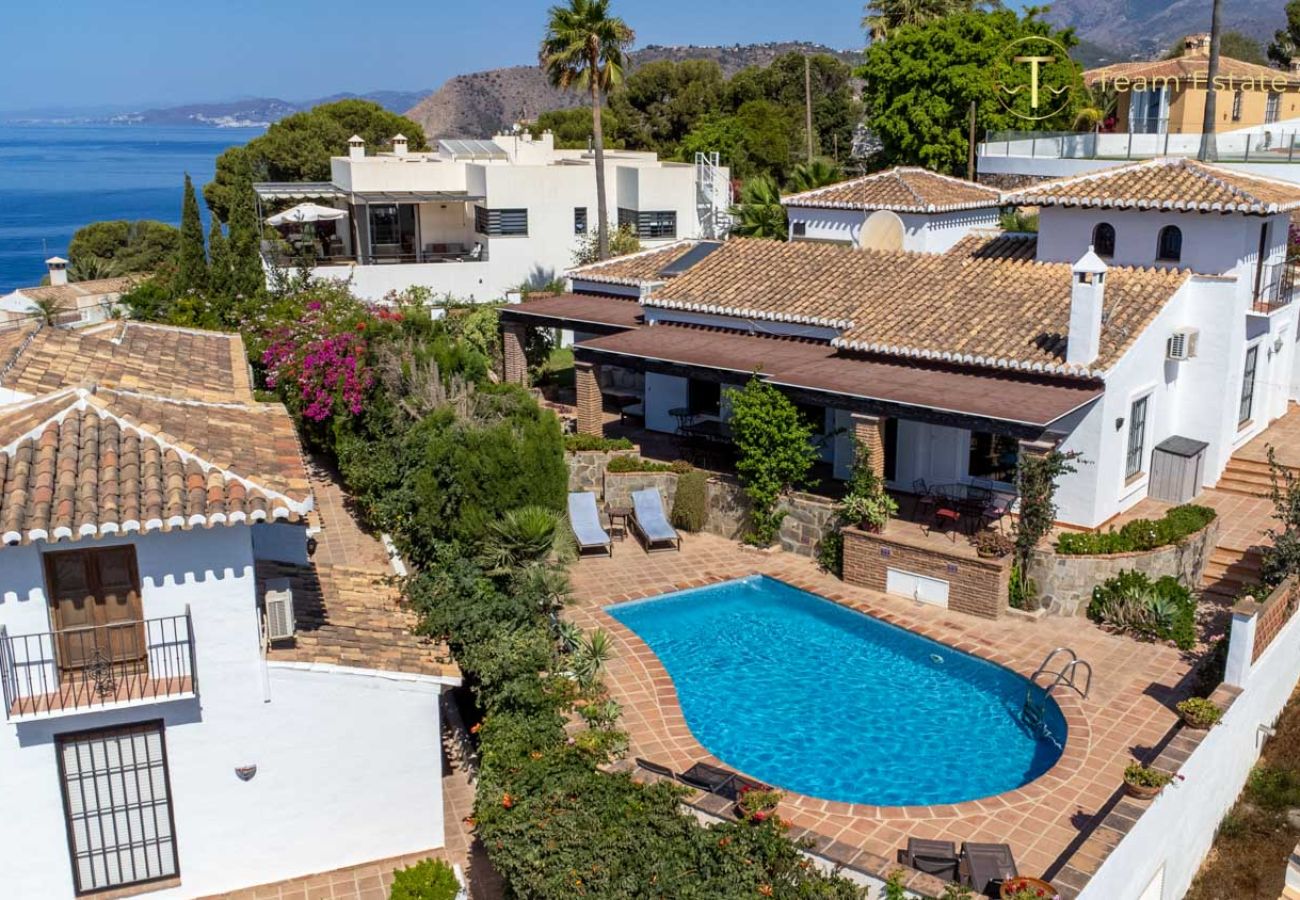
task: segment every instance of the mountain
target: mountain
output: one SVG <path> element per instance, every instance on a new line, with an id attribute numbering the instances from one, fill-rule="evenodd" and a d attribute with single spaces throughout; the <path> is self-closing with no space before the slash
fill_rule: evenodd
<path id="1" fill-rule="evenodd" d="M 421 125 L 431 139 L 451 137 L 469 138 L 490 136 L 522 119 L 534 118 L 542 112 L 585 104 L 587 98 L 579 92 L 562 91 L 550 86 L 540 66 L 532 65 L 489 70 L 453 77 L 435 92 L 414 105 L 406 114 Z M 749 66 L 766 66 L 779 56 L 790 52 L 829 53 L 852 65 L 860 61 L 861 51 L 836 50 L 820 45 L 795 42 L 710 47 L 650 45 L 629 54 L 629 70 L 655 61 L 668 60 L 707 59 L 717 62 L 727 77 Z"/>
<path id="2" fill-rule="evenodd" d="M 1054 0 L 1046 19 L 1059 26 L 1072 26 L 1081 39 L 1101 48 L 1113 48 L 1109 59 L 1093 50 L 1086 54 L 1075 54 L 1091 63 L 1124 61 L 1134 56 L 1149 57 L 1163 52 L 1177 39 L 1188 34 L 1210 31 L 1211 3 L 1207 0 Z M 1272 39 L 1273 33 L 1284 25 L 1283 0 L 1222 0 L 1222 20 L 1224 29 L 1240 31 L 1266 44 Z"/>
<path id="3" fill-rule="evenodd" d="M 361 94 L 343 93 L 303 101 L 287 101 L 275 98 L 248 98 L 223 102 L 191 104 L 147 109 L 142 111 L 82 111 L 76 114 L 66 110 L 28 111 L 3 115 L 4 120 L 16 122 L 37 122 L 85 124 L 141 124 L 167 126 L 201 125 L 229 127 L 244 126 L 265 126 L 294 113 L 309 109 L 319 104 L 354 98 L 369 100 L 399 114 L 428 95 L 428 91 L 408 91 L 380 90 Z"/>

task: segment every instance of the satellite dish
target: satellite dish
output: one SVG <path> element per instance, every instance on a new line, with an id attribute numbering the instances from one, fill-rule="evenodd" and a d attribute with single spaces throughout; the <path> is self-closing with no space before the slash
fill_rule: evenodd
<path id="1" fill-rule="evenodd" d="M 896 213 L 886 210 L 877 210 L 870 214 L 865 221 L 860 232 L 859 247 L 864 250 L 902 251 L 905 231 L 903 221 Z"/>

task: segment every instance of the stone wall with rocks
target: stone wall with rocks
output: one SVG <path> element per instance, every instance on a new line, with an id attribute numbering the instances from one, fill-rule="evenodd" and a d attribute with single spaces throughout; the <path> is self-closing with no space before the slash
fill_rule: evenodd
<path id="1" fill-rule="evenodd" d="M 1138 570 L 1154 580 L 1166 576 L 1173 576 L 1194 590 L 1199 587 L 1209 558 L 1217 543 L 1220 522 L 1216 519 L 1199 532 L 1189 536 L 1180 543 L 1142 552 L 1102 555 L 1064 555 L 1043 547 L 1035 551 L 1031 559 L 1028 574 L 1036 587 L 1040 605 L 1051 615 L 1072 616 L 1085 614 L 1094 587 L 1126 570 Z"/>
<path id="2" fill-rule="evenodd" d="M 664 499 L 665 511 L 671 514 L 678 476 L 670 472 L 609 473 L 608 462 L 615 456 L 635 456 L 634 451 L 579 451 L 566 454 L 569 473 L 569 490 L 595 492 L 603 504 L 630 508 L 632 492 L 657 487 Z M 786 498 L 780 503 L 786 513 L 779 535 L 779 544 L 785 551 L 813 557 L 834 513 L 834 505 L 829 499 L 799 492 Z M 708 482 L 708 515 L 704 531 L 732 540 L 740 540 L 746 528 L 748 502 L 739 483 L 733 478 L 715 475 Z"/>

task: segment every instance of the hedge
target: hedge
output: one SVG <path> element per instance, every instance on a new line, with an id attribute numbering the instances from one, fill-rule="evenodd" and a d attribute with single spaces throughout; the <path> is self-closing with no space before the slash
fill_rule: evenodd
<path id="1" fill-rule="evenodd" d="M 689 463 L 680 460 L 669 463 L 663 463 L 632 456 L 616 456 L 610 460 L 606 468 L 607 472 L 616 474 L 637 473 L 670 473 L 684 474 L 691 471 L 693 467 Z"/>
<path id="2" fill-rule="evenodd" d="M 565 436 L 565 449 L 569 452 L 594 451 L 615 451 L 632 450 L 635 446 L 631 440 L 626 438 L 607 438 L 602 436 L 578 433 Z"/>
<path id="3" fill-rule="evenodd" d="M 1056 544 L 1056 552 L 1063 555 L 1107 555 L 1146 551 L 1178 543 L 1208 526 L 1217 516 L 1216 511 L 1208 507 L 1196 505 L 1182 505 L 1169 510 L 1163 518 L 1157 520 L 1139 519 L 1128 522 L 1118 530 L 1102 532 L 1068 533 L 1061 535 Z"/>

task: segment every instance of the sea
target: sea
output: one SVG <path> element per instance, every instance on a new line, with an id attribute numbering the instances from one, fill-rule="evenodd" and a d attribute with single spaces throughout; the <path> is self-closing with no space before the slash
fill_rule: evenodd
<path id="1" fill-rule="evenodd" d="M 69 242 L 77 229 L 94 221 L 153 219 L 176 225 L 180 218 L 184 175 L 189 172 L 198 190 L 214 176 L 216 157 L 230 146 L 241 145 L 264 132 L 262 128 L 224 128 L 208 126 L 161 127 L 133 125 L 0 125 L 0 295 L 20 286 L 38 285 L 47 271 L 43 261 L 54 254 L 66 256 Z"/>

